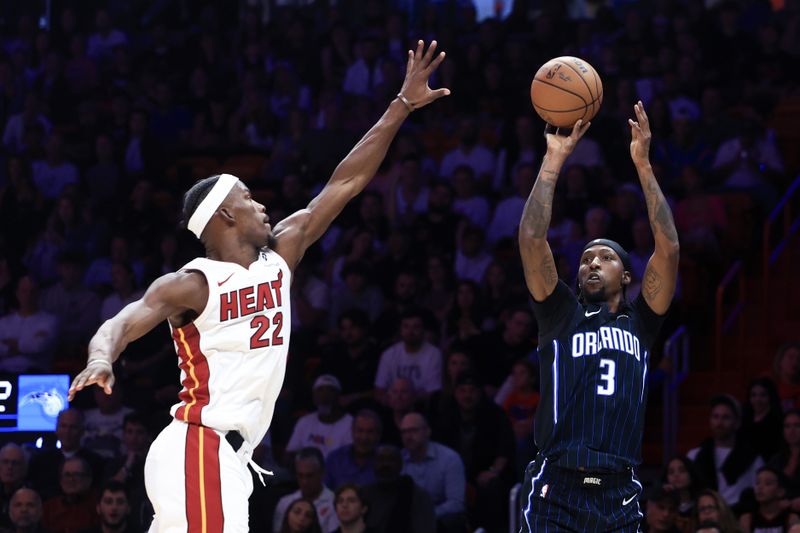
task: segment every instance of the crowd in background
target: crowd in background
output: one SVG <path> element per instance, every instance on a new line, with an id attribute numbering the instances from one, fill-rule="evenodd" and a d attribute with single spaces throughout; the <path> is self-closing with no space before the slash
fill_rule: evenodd
<path id="1" fill-rule="evenodd" d="M 265 490 L 257 481 L 251 503 L 253 531 L 358 531 L 362 522 L 375 531 L 498 531 L 508 527 L 507 494 L 535 453 L 531 426 L 538 402 L 536 330 L 516 248 L 516 228 L 543 154 L 543 124 L 530 107 L 529 85 L 537 66 L 560 54 L 584 57 L 602 75 L 603 107 L 565 166 L 556 194 L 548 237 L 562 279 L 572 285 L 583 244 L 596 237 L 614 238 L 630 251 L 634 272 L 627 298 L 634 298 L 653 245 L 643 197 L 629 158 L 627 120 L 642 99 L 654 130 L 650 160 L 671 204 L 681 240 L 683 268 L 716 281 L 732 259 L 746 256 L 755 244 L 753 235 L 731 234 L 730 198 L 746 198 L 752 218 L 764 218 L 793 177 L 769 119 L 777 104 L 800 93 L 794 73 L 800 65 L 800 3 L 753 0 L 617 2 L 516 1 L 506 19 L 478 19 L 470 1 L 160 2 L 97 0 L 89 2 L 53 2 L 49 20 L 34 2 L 0 5 L 0 372 L 77 372 L 85 362 L 87 341 L 103 321 L 140 296 L 151 281 L 204 252 L 180 222 L 181 195 L 197 179 L 223 171 L 238 175 L 265 205 L 273 225 L 311 200 L 339 162 L 395 96 L 403 79 L 406 51 L 416 39 L 435 40 L 448 55 L 430 85 L 449 87 L 453 94 L 410 116 L 368 189 L 353 201 L 298 266 L 292 284 L 292 338 L 286 379 L 270 431 L 256 455 L 276 471 Z M 179 389 L 179 369 L 165 323 L 127 349 L 116 368 L 115 394 L 83 392 L 57 422 L 60 449 L 5 446 L 0 453 L 0 528 L 23 532 L 23 521 L 41 520 L 41 531 L 142 531 L 153 513 L 143 489 L 143 462 L 150 440 L 167 422 Z M 649 531 L 692 531 L 704 519 L 730 530 L 776 515 L 788 525 L 800 508 L 800 351 L 789 343 L 777 354 L 773 376 L 754 381 L 747 398 L 716 395 L 710 408 L 710 440 L 668 464 L 643 508 Z M 688 320 L 699 328 L 710 319 L 703 294 L 681 292 L 680 288 L 663 333 Z"/>

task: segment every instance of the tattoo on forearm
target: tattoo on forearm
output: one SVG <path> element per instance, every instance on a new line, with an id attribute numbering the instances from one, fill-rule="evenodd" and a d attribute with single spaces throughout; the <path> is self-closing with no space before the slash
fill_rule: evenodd
<path id="1" fill-rule="evenodd" d="M 643 282 L 644 295 L 646 296 L 648 301 L 652 301 L 652 299 L 656 297 L 661 290 L 663 284 L 661 275 L 650 265 L 648 265 L 645 272 Z"/>
<path id="2" fill-rule="evenodd" d="M 663 234 L 666 239 L 672 243 L 678 243 L 678 236 L 671 211 L 663 194 L 654 176 L 651 174 L 646 177 L 647 185 L 644 189 L 647 204 L 650 223 L 654 231 Z"/>
<path id="3" fill-rule="evenodd" d="M 545 238 L 550 223 L 552 208 L 552 204 L 556 183 L 555 179 L 559 172 L 543 168 L 545 163 L 543 161 L 543 166 L 535 183 L 532 191 L 526 203 L 524 210 L 521 224 L 524 228 L 528 229 L 535 238 Z"/>
<path id="4" fill-rule="evenodd" d="M 540 265 L 540 269 L 541 275 L 547 285 L 552 286 L 556 284 L 558 280 L 558 276 L 555 264 L 553 259 L 551 255 L 547 254 L 543 259 Z"/>

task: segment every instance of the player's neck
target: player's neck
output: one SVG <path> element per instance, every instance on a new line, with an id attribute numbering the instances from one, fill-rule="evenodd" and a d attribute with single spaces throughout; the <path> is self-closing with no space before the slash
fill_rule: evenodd
<path id="1" fill-rule="evenodd" d="M 258 258 L 259 250 L 250 244 L 228 239 L 220 239 L 215 244 L 206 243 L 206 254 L 209 259 L 233 263 L 237 264 L 247 269 Z"/>
<path id="2" fill-rule="evenodd" d="M 616 313 L 620 311 L 623 306 L 623 302 L 622 293 L 617 293 L 609 298 L 606 302 L 607 310 L 612 313 Z"/>
<path id="3" fill-rule="evenodd" d="M 758 508 L 759 512 L 764 518 L 771 519 L 779 515 L 782 511 L 780 500 L 775 499 L 768 502 L 761 503 Z"/>

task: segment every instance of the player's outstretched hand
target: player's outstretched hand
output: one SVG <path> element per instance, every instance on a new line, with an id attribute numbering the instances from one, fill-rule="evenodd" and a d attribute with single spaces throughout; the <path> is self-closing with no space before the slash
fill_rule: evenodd
<path id="1" fill-rule="evenodd" d="M 111 364 L 103 360 L 92 360 L 87 364 L 86 368 L 75 377 L 68 391 L 68 401 L 72 401 L 77 391 L 94 384 L 102 387 L 107 395 L 111 394 L 115 379 Z"/>
<path id="2" fill-rule="evenodd" d="M 547 153 L 551 156 L 559 156 L 564 159 L 570 155 L 579 141 L 591 125 L 591 121 L 584 124 L 580 118 L 575 124 L 569 135 L 561 135 L 560 129 L 548 124 L 545 129 L 545 134 L 547 145 Z"/>
<path id="3" fill-rule="evenodd" d="M 629 119 L 628 122 L 631 128 L 631 133 L 632 137 L 630 147 L 630 153 L 634 163 L 647 163 L 649 160 L 649 151 L 651 139 L 651 132 L 647 115 L 642 102 L 638 101 L 634 106 L 634 111 L 636 116 L 636 120 Z"/>
<path id="4" fill-rule="evenodd" d="M 427 51 L 424 50 L 424 40 L 419 40 L 415 51 L 409 50 L 406 74 L 400 93 L 409 103 L 412 109 L 417 109 L 426 105 L 439 98 L 451 94 L 448 88 L 431 89 L 428 84 L 429 79 L 431 75 L 445 58 L 445 53 L 441 52 L 434 57 L 434 52 L 438 44 L 434 39 L 428 47 Z"/>

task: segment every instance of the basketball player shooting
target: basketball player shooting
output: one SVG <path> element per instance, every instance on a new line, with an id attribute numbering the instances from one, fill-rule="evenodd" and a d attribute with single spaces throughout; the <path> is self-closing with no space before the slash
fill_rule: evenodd
<path id="1" fill-rule="evenodd" d="M 171 410 L 174 420 L 161 432 L 149 450 L 145 468 L 146 489 L 155 511 L 150 531 L 190 531 L 217 532 L 248 531 L 248 499 L 253 487 L 247 463 L 260 475 L 265 472 L 251 461 L 252 451 L 267 432 L 283 381 L 290 330 L 290 277 L 309 246 L 319 239 L 348 202 L 364 189 L 376 171 L 399 128 L 410 112 L 450 93 L 446 88 L 432 90 L 427 82 L 446 55 L 442 52 L 435 56 L 436 40 L 427 49 L 420 39 L 415 51 L 409 51 L 406 74 L 401 91 L 378 121 L 340 163 L 321 192 L 308 205 L 271 228 L 265 206 L 254 200 L 245 183 L 228 173 L 200 180 L 184 195 L 184 215 L 188 228 L 204 243 L 207 257 L 194 259 L 177 272 L 163 276 L 152 283 L 143 297 L 103 324 L 90 342 L 87 367 L 75 377 L 69 391 L 69 399 L 89 385 L 99 385 L 109 395 L 114 384 L 113 365 L 127 345 L 167 319 L 179 359 L 183 389 Z"/>
<path id="2" fill-rule="evenodd" d="M 558 278 L 554 259 L 546 239 L 556 182 L 563 163 L 590 125 L 578 121 L 568 137 L 546 133 L 547 149 L 539 174 L 524 209 L 519 232 L 519 244 L 527 286 L 534 299 L 534 311 L 539 327 L 539 346 L 541 401 L 536 414 L 534 434 L 539 453 L 526 469 L 521 510 L 521 531 L 637 531 L 641 517 L 638 500 L 642 488 L 633 469 L 640 461 L 647 386 L 646 377 L 651 349 L 675 291 L 679 254 L 678 238 L 670 209 L 653 174 L 648 155 L 651 136 L 648 120 L 641 101 L 634 106 L 636 120 L 629 120 L 632 135 L 630 153 L 645 194 L 650 224 L 655 237 L 655 250 L 646 267 L 642 291 L 633 302 L 626 302 L 625 290 L 631 279 L 630 260 L 625 250 L 613 240 L 597 239 L 586 244 L 580 259 L 576 295 Z"/>

